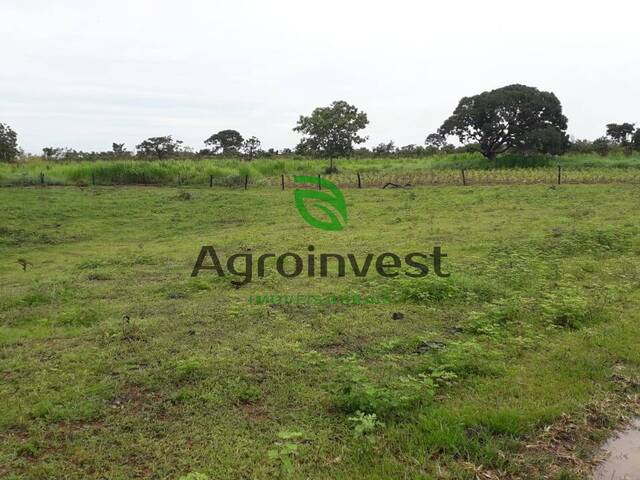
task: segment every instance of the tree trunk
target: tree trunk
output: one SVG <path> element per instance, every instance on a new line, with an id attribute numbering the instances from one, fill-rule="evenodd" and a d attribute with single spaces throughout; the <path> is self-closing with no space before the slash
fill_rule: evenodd
<path id="1" fill-rule="evenodd" d="M 496 152 L 492 150 L 487 150 L 489 151 L 484 151 L 482 152 L 485 157 L 489 160 L 494 160 L 496 156 Z"/>

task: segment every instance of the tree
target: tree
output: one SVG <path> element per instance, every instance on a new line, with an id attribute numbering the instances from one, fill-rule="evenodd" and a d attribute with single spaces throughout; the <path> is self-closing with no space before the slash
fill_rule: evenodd
<path id="1" fill-rule="evenodd" d="M 620 124 L 611 123 L 606 125 L 606 133 L 613 141 L 618 143 L 622 145 L 627 145 L 629 137 L 633 136 L 635 129 L 635 124 L 628 123 L 624 123 Z"/>
<path id="2" fill-rule="evenodd" d="M 535 129 L 528 132 L 523 136 L 523 144 L 517 149 L 526 152 L 535 152 L 554 155 L 561 155 L 569 149 L 570 143 L 569 136 L 564 132 L 553 126 L 547 126 L 541 128 Z"/>
<path id="3" fill-rule="evenodd" d="M 608 138 L 604 137 L 601 137 L 595 140 L 594 140 L 592 144 L 594 151 L 598 154 L 602 156 L 606 156 L 609 154 L 610 146 L 610 142 Z"/>
<path id="4" fill-rule="evenodd" d="M 148 138 L 138 145 L 136 147 L 139 155 L 144 156 L 156 156 L 160 160 L 168 157 L 179 151 L 180 146 L 183 142 L 179 140 L 173 140 L 171 135 L 167 136 L 155 137 Z"/>
<path id="5" fill-rule="evenodd" d="M 64 148 L 60 147 L 46 147 L 42 149 L 44 155 L 47 160 L 63 160 L 69 154 L 69 149 Z"/>
<path id="6" fill-rule="evenodd" d="M 426 147 L 438 150 L 445 146 L 446 142 L 445 136 L 439 133 L 430 133 L 426 138 L 424 142 Z"/>
<path id="7" fill-rule="evenodd" d="M 397 151 L 398 154 L 406 156 L 419 156 L 425 154 L 425 148 L 414 144 L 409 144 L 399 148 Z"/>
<path id="8" fill-rule="evenodd" d="M 367 138 L 359 136 L 358 132 L 366 127 L 368 120 L 366 113 L 360 111 L 355 107 L 344 101 L 334 101 L 329 107 L 319 107 L 313 110 L 310 116 L 300 116 L 296 127 L 292 130 L 304 134 L 295 152 L 301 152 L 331 159 L 327 173 L 337 172 L 334 164 L 334 159 L 341 156 L 349 157 L 353 151 L 353 145 L 363 143 Z"/>
<path id="9" fill-rule="evenodd" d="M 633 148 L 638 151 L 640 151 L 640 129 L 638 129 L 638 131 L 637 129 L 633 135 L 632 140 L 632 142 Z"/>
<path id="10" fill-rule="evenodd" d="M 225 155 L 232 155 L 237 154 L 243 145 L 244 140 L 241 134 L 237 131 L 228 129 L 229 130 L 224 130 L 212 135 L 203 142 L 210 147 L 212 152 L 216 154 L 221 151 Z"/>
<path id="11" fill-rule="evenodd" d="M 372 149 L 374 156 L 390 156 L 397 150 L 393 141 L 389 141 L 390 142 L 386 143 L 382 142 Z"/>
<path id="12" fill-rule="evenodd" d="M 114 155 L 117 156 L 123 156 L 128 154 L 128 153 L 125 148 L 125 144 L 123 143 L 114 143 L 116 142 L 112 143 L 112 150 Z"/>
<path id="13" fill-rule="evenodd" d="M 567 119 L 563 114 L 560 102 L 553 93 L 540 91 L 536 88 L 515 84 L 470 97 L 463 97 L 451 116 L 443 123 L 438 132 L 442 135 L 456 135 L 462 143 L 477 142 L 483 155 L 491 160 L 497 155 L 513 149 L 539 150 L 543 140 L 550 137 L 551 130 L 557 132 L 554 141 L 561 135 L 566 137 Z"/>
<path id="14" fill-rule="evenodd" d="M 16 159 L 20 152 L 17 143 L 17 134 L 10 126 L 0 123 L 0 161 L 8 162 L 12 162 Z"/>
<path id="15" fill-rule="evenodd" d="M 582 154 L 589 153 L 593 153 L 594 149 L 593 146 L 593 142 L 586 139 L 577 139 L 574 137 L 572 137 L 569 142 L 569 151 L 573 153 L 578 153 Z"/>
<path id="16" fill-rule="evenodd" d="M 242 146 L 242 151 L 248 160 L 252 160 L 261 150 L 261 142 L 257 137 L 253 136 L 243 141 Z"/>

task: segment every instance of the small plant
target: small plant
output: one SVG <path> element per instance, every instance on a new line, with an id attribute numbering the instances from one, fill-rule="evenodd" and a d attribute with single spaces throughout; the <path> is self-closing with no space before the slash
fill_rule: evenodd
<path id="1" fill-rule="evenodd" d="M 261 389 L 253 385 L 247 384 L 241 384 L 236 387 L 237 389 L 236 398 L 239 403 L 244 404 L 252 404 L 257 402 L 262 399 L 263 394 Z"/>
<path id="2" fill-rule="evenodd" d="M 130 331 L 129 333 L 130 323 L 130 319 L 129 315 L 124 314 L 122 317 L 122 334 L 123 338 L 128 338 Z"/>
<path id="3" fill-rule="evenodd" d="M 355 416 L 349 417 L 348 419 L 354 426 L 354 436 L 358 438 L 366 437 L 373 433 L 376 429 L 384 427 L 384 423 L 379 421 L 375 413 L 367 414 L 357 411 Z"/>
<path id="4" fill-rule="evenodd" d="M 17 260 L 17 263 L 21 265 L 23 269 L 23 271 L 26 271 L 28 266 L 32 266 L 32 263 L 25 259 L 21 258 Z"/>
<path id="5" fill-rule="evenodd" d="M 393 284 L 393 291 L 389 293 L 400 302 L 410 302 L 420 304 L 424 303 L 445 302 L 454 301 L 459 299 L 489 301 L 496 297 L 496 293 L 493 286 L 489 283 L 471 278 L 459 276 L 455 278 L 449 277 L 445 279 L 440 277 L 436 279 L 429 277 L 422 279 L 397 279 Z"/>
<path id="6" fill-rule="evenodd" d="M 303 436 L 302 432 L 294 431 L 282 431 L 277 434 L 279 439 L 276 443 L 274 448 L 268 451 L 268 455 L 269 459 L 276 461 L 282 469 L 284 473 L 288 475 L 292 473 L 294 468 L 293 463 L 293 458 L 298 455 L 298 448 L 299 446 L 297 442 L 301 440 Z"/>
<path id="7" fill-rule="evenodd" d="M 76 309 L 63 313 L 57 320 L 58 324 L 69 327 L 87 327 L 95 324 L 99 321 L 100 317 L 97 311 L 92 309 Z"/>
<path id="8" fill-rule="evenodd" d="M 445 365 L 441 365 L 436 367 L 431 370 L 430 377 L 436 385 L 441 386 L 451 386 L 458 377 L 456 373 L 452 371 Z"/>
<path id="9" fill-rule="evenodd" d="M 172 366 L 172 374 L 176 381 L 193 381 L 201 379 L 204 375 L 205 369 L 205 363 L 203 359 L 196 356 L 176 360 Z"/>
<path id="10" fill-rule="evenodd" d="M 192 472 L 188 474 L 180 477 L 179 478 L 178 480 L 210 480 L 210 477 L 204 474 L 196 472 Z"/>
<path id="11" fill-rule="evenodd" d="M 587 300 L 576 287 L 569 286 L 562 286 L 555 291 L 550 293 L 546 293 L 541 305 L 546 318 L 551 321 L 554 325 L 571 329 L 578 329 L 591 318 L 591 311 Z"/>
<path id="12" fill-rule="evenodd" d="M 469 332 L 480 335 L 485 335 L 489 337 L 499 337 L 505 334 L 505 329 L 509 324 L 517 319 L 520 312 L 520 306 L 512 301 L 501 300 L 491 304 L 486 312 L 471 312 L 471 323 L 469 328 Z"/>
<path id="13" fill-rule="evenodd" d="M 365 368 L 350 365 L 344 371 L 342 384 L 337 393 L 335 402 L 340 409 L 348 413 L 354 413 L 361 412 L 367 414 L 375 414 L 379 417 L 392 417 L 397 416 L 404 412 L 433 397 L 436 390 L 436 386 L 433 380 L 427 375 L 422 374 L 417 377 L 409 376 L 402 377 L 387 385 L 378 385 L 369 380 Z"/>
<path id="14" fill-rule="evenodd" d="M 191 193 L 186 191 L 180 191 L 177 196 L 178 199 L 181 200 L 188 201 L 192 199 L 193 198 Z"/>

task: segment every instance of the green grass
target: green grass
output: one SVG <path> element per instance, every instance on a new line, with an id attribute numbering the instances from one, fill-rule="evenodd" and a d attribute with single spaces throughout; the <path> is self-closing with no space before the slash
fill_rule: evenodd
<path id="1" fill-rule="evenodd" d="M 567 180 L 580 183 L 617 182 L 640 182 L 640 154 L 629 156 L 612 154 L 607 157 L 586 154 L 557 157 L 506 155 L 490 162 L 477 153 L 436 155 L 427 157 L 338 159 L 337 163 L 340 173 L 332 176 L 341 184 L 355 186 L 355 174 L 360 171 L 366 185 L 382 185 L 387 182 L 422 184 L 439 183 L 448 184 L 460 182 L 460 168 L 468 170 L 469 181 L 482 183 L 531 183 L 554 182 L 557 164 L 565 169 Z M 284 157 L 272 159 L 260 159 L 250 162 L 235 158 L 209 158 L 197 160 L 174 159 L 161 161 L 137 160 L 87 161 L 72 161 L 66 162 L 34 160 L 20 164 L 0 164 L 0 185 L 26 185 L 39 184 L 44 174 L 44 183 L 51 185 L 91 185 L 112 185 L 143 184 L 207 186 L 212 178 L 216 186 L 241 185 L 247 175 L 252 184 L 280 185 L 280 175 L 288 176 L 287 183 L 292 175 L 312 175 L 323 174 L 328 163 L 324 160 Z"/>
<path id="2" fill-rule="evenodd" d="M 105 187 L 89 188 L 4 188 L 0 190 L 0 466 L 1 478 L 211 478 L 441 478 L 472 479 L 474 467 L 524 478 L 541 478 L 561 455 L 524 447 L 565 415 L 578 416 L 593 402 L 617 397 L 616 371 L 634 379 L 640 374 L 639 321 L 640 188 L 631 185 L 510 186 L 348 190 L 349 223 L 342 232 L 326 232 L 308 227 L 294 208 L 292 191 L 263 187 L 249 189 Z M 214 245 L 222 258 L 238 252 L 266 253 L 305 252 L 310 243 L 317 251 L 347 254 L 430 252 L 434 245 L 442 246 L 449 278 L 385 279 L 373 274 L 363 278 L 283 278 L 272 271 L 240 289 L 211 272 L 189 277 L 201 245 Z M 247 297 L 274 292 L 293 294 L 334 294 L 388 295 L 395 303 L 378 305 L 249 305 Z M 587 459 L 597 432 L 574 439 L 577 454 Z M 17 260 L 30 262 L 25 272 Z"/>

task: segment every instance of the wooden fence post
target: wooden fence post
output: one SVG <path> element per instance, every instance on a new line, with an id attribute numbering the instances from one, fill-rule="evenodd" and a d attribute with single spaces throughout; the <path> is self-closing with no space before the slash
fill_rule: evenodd
<path id="1" fill-rule="evenodd" d="M 213 184 L 213 175 L 210 175 L 209 182 L 209 187 L 212 188 Z"/>
<path id="2" fill-rule="evenodd" d="M 284 192 L 285 189 L 285 181 L 283 173 L 281 176 L 281 187 Z"/>
<path id="3" fill-rule="evenodd" d="M 245 175 L 244 189 L 246 190 L 248 185 L 248 175 Z"/>
<path id="4" fill-rule="evenodd" d="M 561 167 L 562 166 L 558 165 L 558 169 L 557 180 L 558 185 L 562 184 L 561 183 Z"/>
<path id="5" fill-rule="evenodd" d="M 466 182 L 465 171 L 464 169 L 461 169 L 461 173 L 462 181 L 463 186 L 466 186 Z"/>
<path id="6" fill-rule="evenodd" d="M 318 175 L 318 189 L 321 190 L 321 177 L 322 176 Z"/>
<path id="7" fill-rule="evenodd" d="M 361 183 L 361 177 L 359 172 L 357 172 L 358 188 L 362 188 Z"/>

